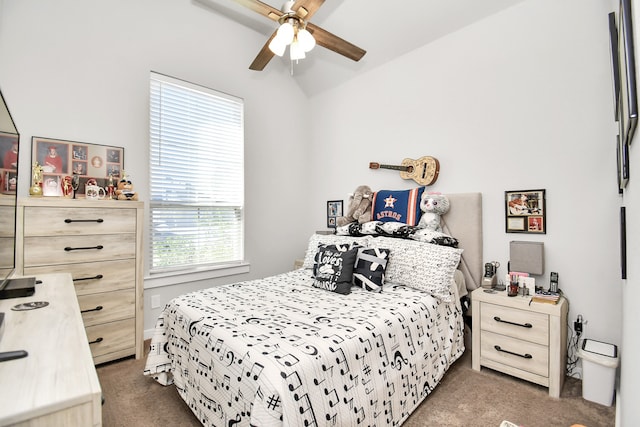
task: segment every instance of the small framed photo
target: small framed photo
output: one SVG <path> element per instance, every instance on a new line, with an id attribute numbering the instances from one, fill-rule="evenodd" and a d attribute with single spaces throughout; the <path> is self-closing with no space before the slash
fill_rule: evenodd
<path id="1" fill-rule="evenodd" d="M 505 228 L 507 233 L 527 233 L 546 234 L 546 209 L 545 190 L 540 190 L 505 191 Z"/>
<path id="2" fill-rule="evenodd" d="M 336 228 L 336 222 L 337 218 L 343 216 L 343 200 L 336 200 L 332 201 L 327 201 L 327 228 Z"/>

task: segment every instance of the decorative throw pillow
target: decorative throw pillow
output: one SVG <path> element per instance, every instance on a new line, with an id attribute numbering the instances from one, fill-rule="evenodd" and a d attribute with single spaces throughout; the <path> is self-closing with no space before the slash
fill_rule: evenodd
<path id="1" fill-rule="evenodd" d="M 317 254 L 319 244 L 329 245 L 332 244 L 351 244 L 356 242 L 363 246 L 368 246 L 369 237 L 356 237 L 345 235 L 344 236 L 329 234 L 331 235 L 317 234 L 312 234 L 308 240 L 308 244 L 303 263 L 303 268 L 308 269 L 312 269 L 314 266 L 314 260 Z"/>
<path id="2" fill-rule="evenodd" d="M 336 227 L 336 235 L 343 236 L 354 236 L 356 237 L 370 235 L 374 235 L 378 234 L 377 225 L 381 225 L 383 223 L 379 221 L 371 221 L 360 224 L 356 222 L 344 225 L 345 226 Z"/>
<path id="3" fill-rule="evenodd" d="M 368 291 L 377 292 L 381 292 L 384 284 L 386 267 L 390 252 L 388 249 L 376 248 L 359 248 L 355 263 L 353 275 L 353 284 Z"/>
<path id="4" fill-rule="evenodd" d="M 372 203 L 372 220 L 377 221 L 387 222 L 391 221 L 404 223 L 413 226 L 418 224 L 421 214 L 420 203 L 424 187 L 419 187 L 409 190 L 400 190 L 396 191 L 388 190 L 382 190 L 374 193 Z"/>
<path id="5" fill-rule="evenodd" d="M 346 295 L 350 293 L 353 279 L 353 270 L 359 246 L 350 249 L 348 245 L 320 245 L 317 252 L 313 272 L 314 279 L 313 286 L 319 288 Z"/>
<path id="6" fill-rule="evenodd" d="M 376 237 L 370 242 L 369 247 L 387 248 L 391 250 L 386 271 L 385 281 L 400 284 L 427 292 L 437 297 L 443 301 L 451 302 L 451 285 L 454 273 L 459 263 L 463 250 L 455 248 L 410 240 L 385 237 Z"/>

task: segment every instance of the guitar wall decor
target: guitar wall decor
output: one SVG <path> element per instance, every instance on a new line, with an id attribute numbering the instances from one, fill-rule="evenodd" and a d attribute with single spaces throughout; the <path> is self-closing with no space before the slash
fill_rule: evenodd
<path id="1" fill-rule="evenodd" d="M 400 170 L 400 176 L 404 179 L 412 179 L 417 183 L 424 186 L 430 185 L 436 182 L 439 174 L 439 162 L 436 158 L 429 156 L 423 156 L 416 160 L 408 158 L 405 158 L 400 166 L 396 165 L 386 165 L 373 162 L 369 164 L 370 169 L 385 169 Z"/>

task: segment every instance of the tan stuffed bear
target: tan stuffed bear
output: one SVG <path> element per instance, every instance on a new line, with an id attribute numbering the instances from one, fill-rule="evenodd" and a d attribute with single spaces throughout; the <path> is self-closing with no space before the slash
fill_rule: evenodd
<path id="1" fill-rule="evenodd" d="M 336 221 L 337 226 L 343 226 L 354 222 L 363 223 L 371 221 L 371 216 L 373 192 L 370 187 L 363 185 L 357 187 L 353 194 L 349 197 L 349 205 L 348 210 L 345 216 L 338 217 Z"/>
<path id="2" fill-rule="evenodd" d="M 115 192 L 117 200 L 134 200 L 134 201 L 138 200 L 137 192 L 133 191 L 133 186 L 131 181 L 128 177 L 124 176 L 117 182 L 117 188 Z"/>

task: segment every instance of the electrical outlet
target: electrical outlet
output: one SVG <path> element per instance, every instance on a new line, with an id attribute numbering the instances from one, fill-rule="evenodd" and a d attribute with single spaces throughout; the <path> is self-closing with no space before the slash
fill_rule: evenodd
<path id="1" fill-rule="evenodd" d="M 151 298 L 151 308 L 159 308 L 160 306 L 160 296 L 158 295 L 152 295 Z"/>
<path id="2" fill-rule="evenodd" d="M 575 322 L 574 323 L 574 329 L 575 333 L 579 336 L 582 334 L 583 330 L 583 323 L 584 323 L 581 315 L 578 315 Z"/>

